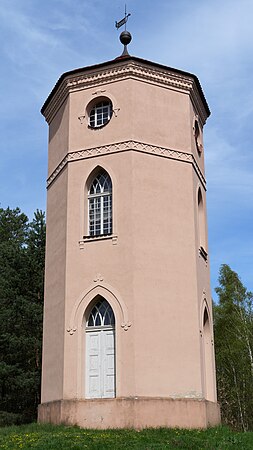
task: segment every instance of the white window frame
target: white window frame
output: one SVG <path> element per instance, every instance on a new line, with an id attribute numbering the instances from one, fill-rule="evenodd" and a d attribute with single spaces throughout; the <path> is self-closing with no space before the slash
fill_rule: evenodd
<path id="1" fill-rule="evenodd" d="M 113 225 L 112 220 L 113 219 L 112 214 L 112 184 L 111 179 L 108 173 L 104 170 L 102 170 L 94 177 L 90 185 L 88 193 L 88 236 L 90 237 L 107 236 L 112 235 L 112 229 Z M 92 232 L 91 219 L 91 201 L 95 199 L 100 199 L 100 204 L 98 214 L 99 212 L 100 218 L 99 222 L 100 228 L 99 233 L 96 232 L 96 215 L 94 206 L 93 208 L 93 215 L 94 213 L 93 222 L 93 230 Z M 104 191 L 104 186 L 99 183 L 99 177 L 102 175 L 108 179 L 108 183 L 110 184 L 110 190 Z M 100 186 L 100 191 L 93 194 L 90 194 L 91 189 L 96 180 Z M 108 216 L 106 224 L 104 218 L 105 208 L 105 200 L 106 196 L 108 199 L 107 212 Z M 105 228 L 107 230 L 105 233 Z M 94 203 L 95 206 L 95 200 Z"/>
<path id="2" fill-rule="evenodd" d="M 93 106 L 90 111 L 89 116 L 89 124 L 91 128 L 96 128 L 101 127 L 106 124 L 108 123 L 111 118 L 112 114 L 112 104 L 110 100 L 109 99 L 107 100 L 103 100 Z M 101 118 L 101 122 L 100 124 L 100 120 Z"/>

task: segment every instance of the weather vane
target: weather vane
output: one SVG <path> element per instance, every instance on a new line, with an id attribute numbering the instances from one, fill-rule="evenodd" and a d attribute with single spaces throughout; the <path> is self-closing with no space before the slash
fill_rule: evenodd
<path id="1" fill-rule="evenodd" d="M 123 45 L 124 45 L 124 49 L 122 54 L 121 57 L 124 56 L 129 56 L 128 50 L 127 49 L 127 45 L 131 42 L 132 38 L 131 34 L 126 30 L 126 23 L 128 19 L 128 17 L 132 14 L 128 13 L 127 15 L 126 5 L 125 3 L 125 17 L 121 20 L 118 23 L 116 20 L 115 25 L 118 30 L 121 26 L 125 25 L 125 29 L 120 35 L 120 40 Z"/>
<path id="2" fill-rule="evenodd" d="M 119 22 L 115 21 L 115 27 L 118 29 L 125 24 L 125 32 L 126 30 L 126 22 L 128 21 L 128 17 L 132 14 L 130 13 L 127 14 L 126 9 L 126 3 L 125 5 L 125 17 L 121 20 Z"/>

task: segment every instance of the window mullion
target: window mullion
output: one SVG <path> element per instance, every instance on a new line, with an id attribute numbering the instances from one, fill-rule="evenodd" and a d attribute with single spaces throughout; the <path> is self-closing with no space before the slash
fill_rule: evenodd
<path id="1" fill-rule="evenodd" d="M 100 222 L 101 226 L 101 234 L 103 234 L 104 230 L 104 198 L 105 197 L 101 196 L 101 224 Z"/>
<path id="2" fill-rule="evenodd" d="M 109 213 L 110 213 L 108 218 L 109 228 L 109 232 L 112 233 L 112 194 L 110 194 L 109 197 Z"/>
<path id="3" fill-rule="evenodd" d="M 91 234 L 91 200 L 89 197 L 88 202 L 88 230 L 90 236 Z"/>

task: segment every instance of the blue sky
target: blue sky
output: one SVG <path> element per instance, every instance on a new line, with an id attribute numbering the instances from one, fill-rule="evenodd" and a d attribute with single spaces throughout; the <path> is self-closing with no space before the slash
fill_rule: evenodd
<path id="1" fill-rule="evenodd" d="M 253 291 L 252 265 L 253 255 L 253 135 L 253 0 L 155 0 L 129 0 L 127 4 L 131 16 L 127 25 L 133 36 L 129 51 L 132 55 L 194 73 L 200 80 L 212 113 L 205 127 L 205 152 L 207 187 L 209 242 L 212 289 L 217 285 L 218 270 L 222 263 L 227 263 L 237 272 L 248 289 Z M 0 38 L 1 78 L 0 129 L 1 135 L 0 188 L 0 204 L 2 208 L 19 206 L 31 219 L 36 208 L 45 210 L 46 200 L 47 152 L 47 125 L 40 113 L 41 106 L 60 75 L 66 71 L 112 59 L 119 55 L 122 51 L 114 21 L 123 18 L 124 1 L 118 0 L 0 0 Z"/>

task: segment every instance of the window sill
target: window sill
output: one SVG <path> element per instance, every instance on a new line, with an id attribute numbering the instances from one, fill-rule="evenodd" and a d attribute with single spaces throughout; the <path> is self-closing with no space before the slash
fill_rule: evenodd
<path id="1" fill-rule="evenodd" d="M 199 255 L 203 257 L 202 258 L 206 261 L 204 262 L 207 262 L 208 256 L 208 254 L 205 249 L 201 246 L 199 249 Z"/>
<path id="2" fill-rule="evenodd" d="M 88 236 L 82 236 L 84 237 L 80 240 L 79 241 L 79 245 L 80 249 L 83 249 L 85 244 L 89 242 L 99 241 L 110 240 L 112 241 L 112 245 L 116 245 L 117 244 L 118 236 L 114 234 L 106 235 Z"/>
<path id="3" fill-rule="evenodd" d="M 93 125 L 95 126 L 88 124 L 88 128 L 92 130 L 98 130 L 103 128 L 108 124 L 110 120 L 109 120 L 103 124 L 99 125 Z"/>

